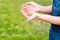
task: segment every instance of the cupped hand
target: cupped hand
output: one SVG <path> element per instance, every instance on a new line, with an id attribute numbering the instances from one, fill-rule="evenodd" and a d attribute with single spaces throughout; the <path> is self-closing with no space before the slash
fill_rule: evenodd
<path id="1" fill-rule="evenodd" d="M 34 10 L 33 12 L 31 8 L 27 7 L 23 7 L 21 10 L 21 11 L 26 18 L 29 18 L 25 21 L 27 22 L 32 20 L 36 18 L 37 18 L 37 13 L 34 12 Z"/>
<path id="2" fill-rule="evenodd" d="M 27 2 L 23 4 L 23 8 L 24 7 L 28 7 L 32 9 L 32 11 L 37 12 L 39 12 L 41 10 L 42 6 L 37 4 L 38 3 L 32 2 Z M 27 8 L 27 9 L 28 9 L 29 8 Z"/>

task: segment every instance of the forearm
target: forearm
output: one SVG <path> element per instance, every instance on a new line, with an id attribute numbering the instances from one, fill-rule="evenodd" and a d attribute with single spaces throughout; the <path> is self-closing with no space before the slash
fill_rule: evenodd
<path id="1" fill-rule="evenodd" d="M 42 14 L 38 14 L 38 18 L 44 21 L 57 25 L 60 25 L 60 17 L 48 15 Z"/>
<path id="2" fill-rule="evenodd" d="M 51 14 L 52 10 L 52 5 L 48 6 L 42 6 L 40 7 L 40 11 L 43 12 L 50 14 Z"/>

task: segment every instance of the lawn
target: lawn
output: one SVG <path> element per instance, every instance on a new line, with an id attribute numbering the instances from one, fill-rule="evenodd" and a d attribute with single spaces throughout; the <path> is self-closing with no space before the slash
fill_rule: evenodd
<path id="1" fill-rule="evenodd" d="M 22 14 L 20 11 L 22 4 L 26 2 L 31 1 L 29 2 L 33 1 L 39 4 L 47 6 L 47 5 L 51 5 L 52 1 L 53 0 L 0 0 L 0 40 L 48 40 L 48 36 L 49 30 L 50 26 L 49 28 L 50 24 L 41 20 L 36 19 L 29 22 L 28 23 L 24 23 L 26 19 Z"/>

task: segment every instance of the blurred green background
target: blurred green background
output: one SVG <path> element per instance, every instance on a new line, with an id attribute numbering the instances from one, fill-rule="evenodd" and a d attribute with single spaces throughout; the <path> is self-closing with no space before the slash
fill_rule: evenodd
<path id="1" fill-rule="evenodd" d="M 20 11 L 21 7 L 23 3 L 31 1 L 30 2 L 32 1 L 42 5 L 46 5 L 44 6 L 51 5 L 52 4 L 52 0 L 0 0 L 0 40 L 48 40 L 49 26 L 50 26 L 49 23 L 45 22 L 41 20 L 35 19 L 37 20 L 33 20 L 29 22 L 24 24 L 24 23 L 26 19 L 22 14 Z"/>

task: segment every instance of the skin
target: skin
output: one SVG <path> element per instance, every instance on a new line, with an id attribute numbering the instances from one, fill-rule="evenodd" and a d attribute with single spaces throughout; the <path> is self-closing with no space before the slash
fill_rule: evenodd
<path id="1" fill-rule="evenodd" d="M 60 25 L 60 17 L 56 16 L 47 15 L 52 13 L 52 5 L 48 6 L 43 6 L 33 2 L 27 2 L 23 4 L 21 11 L 23 14 L 27 19 L 26 23 L 27 22 L 28 22 L 32 20 L 37 18 L 38 19 L 51 23 L 56 25 Z M 36 12 L 44 12 L 48 14 L 39 14 Z M 27 15 L 30 14 L 31 14 L 31 16 Z"/>

